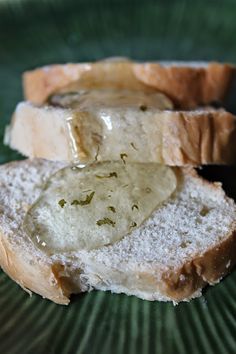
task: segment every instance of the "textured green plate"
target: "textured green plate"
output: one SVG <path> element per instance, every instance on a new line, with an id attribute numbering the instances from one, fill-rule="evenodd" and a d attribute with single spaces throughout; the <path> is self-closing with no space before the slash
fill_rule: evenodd
<path id="1" fill-rule="evenodd" d="M 128 56 L 138 59 L 164 59 L 207 60 L 216 59 L 234 62 L 236 57 L 235 24 L 236 3 L 234 0 L 162 1 L 132 1 L 70 0 L 60 1 L 0 0 L 0 140 L 2 141 L 4 128 L 17 102 L 22 98 L 21 81 L 21 72 L 47 63 L 90 60 L 115 55 Z M 33 294 L 31 298 L 0 270 L 0 354 L 50 353 L 121 354 L 131 353 L 136 354 L 204 353 L 211 354 L 236 354 L 236 271 L 213 288 L 208 287 L 204 292 L 204 296 L 189 303 L 183 303 L 175 307 L 170 304 L 148 302 L 123 295 L 114 295 L 109 293 L 95 292 L 75 297 L 69 307 L 58 306 Z M 204 175 L 214 180 L 222 179 L 229 195 L 236 197 L 236 171 L 232 168 L 209 168 L 202 171 Z M 6 162 L 21 157 L 0 144 L 0 163 Z"/>

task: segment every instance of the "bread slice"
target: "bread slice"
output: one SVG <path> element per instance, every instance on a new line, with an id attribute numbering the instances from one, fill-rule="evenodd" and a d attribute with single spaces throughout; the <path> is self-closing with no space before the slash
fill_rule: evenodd
<path id="1" fill-rule="evenodd" d="M 213 164 L 233 164 L 236 160 L 236 117 L 222 109 L 217 110 L 212 108 L 189 111 L 173 111 L 169 110 L 161 111 L 157 109 L 149 108 L 145 110 L 133 107 L 110 106 L 109 103 L 101 106 L 92 106 L 83 111 L 73 119 L 76 111 L 66 108 L 49 106 L 37 107 L 28 102 L 22 102 L 17 106 L 6 141 L 12 148 L 18 150 L 25 156 L 60 161 L 70 161 L 75 158 L 83 162 L 94 160 L 95 156 L 99 161 L 120 159 L 121 153 L 126 153 L 128 161 L 151 162 L 156 162 L 173 166 Z M 75 126 L 68 131 L 68 120 L 75 122 Z M 105 118 L 109 120 L 109 127 Z"/>
<path id="2" fill-rule="evenodd" d="M 59 304 L 68 304 L 70 294 L 93 289 L 108 290 L 118 293 L 123 292 L 130 295 L 135 295 L 143 299 L 179 302 L 189 300 L 201 294 L 201 289 L 207 284 L 213 284 L 219 281 L 234 265 L 236 261 L 236 207 L 233 201 L 226 196 L 218 183 L 212 184 L 201 179 L 192 170 L 184 169 L 176 169 L 179 182 L 179 186 L 175 194 L 153 213 L 151 217 L 144 222 L 142 226 L 112 245 L 103 247 L 97 250 L 58 254 L 48 256 L 37 248 L 22 228 L 22 224 L 26 211 L 40 194 L 46 178 L 64 165 L 43 160 L 34 159 L 6 164 L 0 167 L 0 263 L 4 271 L 22 287 L 35 292 Z M 62 234 L 62 238 L 67 236 Z"/>
<path id="3" fill-rule="evenodd" d="M 82 89 L 101 88 L 116 88 L 138 90 L 149 92 L 156 90 L 162 92 L 172 99 L 177 108 L 187 109 L 194 108 L 200 105 L 206 105 L 215 102 L 222 102 L 227 94 L 235 74 L 235 66 L 213 62 L 198 62 L 194 63 L 188 62 L 139 63 L 126 60 L 106 60 L 101 62 L 57 65 L 52 65 L 25 72 L 23 76 L 23 82 L 25 97 L 28 100 L 36 104 L 44 104 L 50 96 L 57 92 L 65 92 Z"/>

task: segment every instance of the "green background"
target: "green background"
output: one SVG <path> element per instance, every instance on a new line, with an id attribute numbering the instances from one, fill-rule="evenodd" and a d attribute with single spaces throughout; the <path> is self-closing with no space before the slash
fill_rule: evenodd
<path id="1" fill-rule="evenodd" d="M 24 70 L 51 63 L 73 62 L 99 59 L 109 56 L 127 56 L 134 59 L 147 60 L 173 59 L 184 60 L 218 60 L 236 62 L 236 0 L 218 1 L 209 0 L 187 1 L 136 1 L 68 0 L 64 1 L 0 0 L 0 140 L 2 141 L 4 129 L 17 102 L 22 99 L 21 74 Z M 171 304 L 149 302 L 122 295 L 113 295 L 109 293 L 95 292 L 74 297 L 69 307 L 58 306 L 35 295 L 30 298 L 0 270 L 0 354 L 26 353 L 78 353 L 93 354 L 134 353 L 153 354 L 183 353 L 236 354 L 236 271 L 214 288 L 207 288 L 201 298 L 188 303 L 183 303 L 175 307 Z M 200 173 L 213 180 L 222 180 L 228 195 L 236 197 L 236 168 L 208 167 Z M 17 153 L 0 144 L 0 164 L 21 157 Z"/>

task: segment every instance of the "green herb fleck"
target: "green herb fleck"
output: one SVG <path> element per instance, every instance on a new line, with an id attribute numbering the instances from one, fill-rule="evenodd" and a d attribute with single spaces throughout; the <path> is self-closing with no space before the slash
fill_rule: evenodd
<path id="1" fill-rule="evenodd" d="M 111 206 L 109 206 L 106 208 L 114 213 L 116 212 L 116 211 L 115 207 Z"/>
<path id="2" fill-rule="evenodd" d="M 136 227 L 137 225 L 137 223 L 136 222 L 132 222 L 130 226 L 130 228 Z"/>
<path id="3" fill-rule="evenodd" d="M 111 225 L 112 227 L 116 227 L 115 226 L 116 223 L 110 219 L 106 217 L 102 218 L 104 219 L 97 220 L 96 224 L 99 226 L 106 225 L 104 224 Z"/>
<path id="4" fill-rule="evenodd" d="M 147 110 L 147 106 L 145 105 L 140 105 L 140 107 L 139 107 L 141 111 L 146 111 Z"/>
<path id="5" fill-rule="evenodd" d="M 97 161 L 100 148 L 100 144 L 99 146 L 98 144 L 96 153 L 95 157 L 95 161 Z"/>
<path id="6" fill-rule="evenodd" d="M 126 153 L 122 153 L 121 152 L 120 157 L 122 160 L 125 165 L 126 163 L 125 158 L 129 157 L 128 156 Z"/>
<path id="7" fill-rule="evenodd" d="M 104 176 L 99 175 L 95 175 L 96 177 L 100 179 L 107 178 L 115 177 L 116 179 L 118 177 L 116 172 L 111 172 L 107 175 L 102 175 Z"/>
<path id="8" fill-rule="evenodd" d="M 58 203 L 62 209 L 63 207 L 64 209 L 64 207 L 67 202 L 66 203 L 65 199 L 61 199 Z"/>
<path id="9" fill-rule="evenodd" d="M 132 211 L 136 208 L 138 211 L 139 209 L 138 205 L 134 204 L 132 206 Z"/>
<path id="10" fill-rule="evenodd" d="M 85 200 L 73 200 L 71 204 L 72 205 L 80 205 L 82 206 L 90 204 L 92 200 L 95 193 L 94 190 L 92 193 L 86 196 Z"/>
<path id="11" fill-rule="evenodd" d="M 202 216 L 206 216 L 210 211 L 210 209 L 208 207 L 204 206 L 203 207 L 200 212 L 201 217 Z"/>
<path id="12" fill-rule="evenodd" d="M 151 191 L 151 188 L 148 187 L 144 190 L 148 193 L 151 193 L 152 189 Z"/>
<path id="13" fill-rule="evenodd" d="M 133 148 L 134 150 L 138 151 L 138 150 L 135 146 L 133 142 L 130 143 L 130 144 Z"/>

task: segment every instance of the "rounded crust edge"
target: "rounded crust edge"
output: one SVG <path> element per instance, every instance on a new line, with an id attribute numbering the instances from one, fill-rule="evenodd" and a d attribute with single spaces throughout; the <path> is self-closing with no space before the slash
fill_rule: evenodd
<path id="1" fill-rule="evenodd" d="M 52 265 L 48 263 L 36 260 L 31 263 L 20 251 L 17 247 L 13 249 L 12 246 L 0 229 L 0 265 L 4 271 L 11 278 L 26 291 L 30 294 L 32 291 L 40 295 L 44 298 L 47 298 L 58 304 L 67 305 L 70 301 L 68 297 L 71 292 L 69 287 L 66 287 L 60 278 L 60 270 L 56 265 Z"/>
<path id="2" fill-rule="evenodd" d="M 195 166 L 209 164 L 233 164 L 236 160 L 236 148 L 235 144 L 236 134 L 236 117 L 223 109 L 205 109 L 193 111 L 166 111 L 162 112 L 164 118 L 163 122 L 162 141 L 163 139 L 162 154 L 163 162 L 168 165 L 173 166 L 183 166 L 190 165 Z"/>
<path id="3" fill-rule="evenodd" d="M 167 271 L 162 274 L 162 290 L 163 294 L 175 303 L 182 301 L 189 301 L 193 298 L 201 296 L 201 290 L 207 285 L 213 285 L 217 283 L 235 267 L 236 263 L 236 220 L 232 225 L 228 233 L 220 243 L 204 252 L 203 254 L 197 256 L 183 265 L 179 269 L 175 269 Z M 192 177 L 197 179 L 201 183 L 209 188 L 213 191 L 219 192 L 224 195 L 224 198 L 230 200 L 231 198 L 227 197 L 221 186 L 221 182 L 216 182 L 212 183 L 199 176 L 196 170 L 190 167 L 183 168 L 184 177 Z"/>
<path id="4" fill-rule="evenodd" d="M 177 302 L 185 300 L 190 300 L 197 291 L 208 284 L 213 285 L 221 280 L 235 266 L 236 262 L 235 256 L 236 252 L 236 230 L 234 228 L 225 240 L 218 245 L 210 249 L 201 255 L 188 262 L 176 271 L 164 273 L 162 279 L 165 285 L 163 290 L 173 301 Z"/>
<path id="5" fill-rule="evenodd" d="M 190 67 L 186 61 L 186 65 L 179 66 L 175 64 L 164 66 L 159 63 L 154 63 L 134 64 L 133 69 L 138 80 L 149 86 L 161 91 L 174 101 L 176 108 L 181 108 L 190 109 L 200 105 L 209 104 L 213 102 L 222 102 L 227 94 L 236 71 L 236 69 L 233 65 L 214 62 L 209 62 L 206 66 Z"/>

